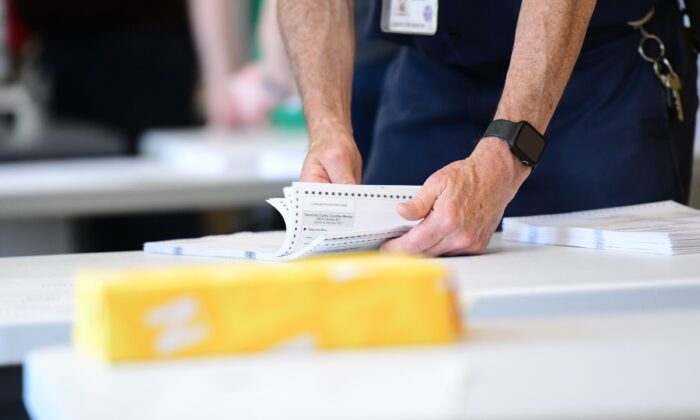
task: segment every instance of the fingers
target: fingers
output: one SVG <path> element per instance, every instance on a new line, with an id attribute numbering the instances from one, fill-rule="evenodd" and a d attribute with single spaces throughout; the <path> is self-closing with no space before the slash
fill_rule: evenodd
<path id="1" fill-rule="evenodd" d="M 442 189 L 438 182 L 433 182 L 429 179 L 421 189 L 416 193 L 412 199 L 407 202 L 399 204 L 397 208 L 400 215 L 405 219 L 415 221 L 426 217 L 432 209 L 435 202 L 442 192 Z"/>
<path id="2" fill-rule="evenodd" d="M 430 256 L 478 254 L 483 252 L 486 245 L 478 232 L 468 228 L 462 215 L 453 207 L 446 207 L 439 201 L 444 199 L 439 198 L 431 204 L 435 211 L 429 211 L 427 216 L 407 233 L 401 237 L 387 242 L 382 247 L 382 251 L 412 253 Z M 426 195 L 418 196 L 417 206 L 423 205 L 427 207 L 425 197 L 430 197 L 430 191 L 435 192 L 436 188 L 428 188 Z M 454 203 L 454 197 L 449 202 Z"/>
<path id="3" fill-rule="evenodd" d="M 355 173 L 348 165 L 329 165 L 325 168 L 331 182 L 335 184 L 359 184 L 360 178 Z"/>
<path id="4" fill-rule="evenodd" d="M 431 211 L 435 203 L 442 192 L 442 184 L 431 177 L 426 182 L 424 186 L 408 202 L 399 204 L 397 208 L 400 215 L 407 220 L 418 220 L 422 218 L 423 220 L 404 235 L 400 237 L 387 242 L 380 249 L 391 252 L 422 253 L 435 245 L 442 238 L 449 233 L 444 228 L 445 224 L 440 221 L 440 216 Z"/>
<path id="5" fill-rule="evenodd" d="M 325 133 L 324 136 L 312 141 L 300 177 L 300 181 L 309 182 L 322 182 L 340 184 L 360 184 L 362 167 L 362 159 L 352 137 L 348 137 L 346 133 Z"/>
<path id="6" fill-rule="evenodd" d="M 437 257 L 438 256 L 454 256 L 479 254 L 483 253 L 485 249 L 485 245 L 478 241 L 475 236 L 464 231 L 457 231 L 443 238 L 430 248 L 422 252 L 424 255 Z"/>
<path id="7" fill-rule="evenodd" d="M 300 182 L 330 183 L 331 183 L 331 180 L 324 168 L 320 163 L 314 160 L 310 161 L 307 159 L 304 164 L 299 178 Z"/>
<path id="8" fill-rule="evenodd" d="M 306 174 L 302 173 L 299 178 L 299 182 L 318 183 L 331 183 L 330 179 L 326 176 L 316 173 L 308 173 Z"/>
<path id="9" fill-rule="evenodd" d="M 337 184 L 358 184 L 360 181 L 360 175 L 361 167 L 358 171 L 352 163 L 352 157 L 343 150 L 331 150 L 324 157 L 323 167 L 331 182 Z"/>
<path id="10" fill-rule="evenodd" d="M 438 219 L 432 214 L 431 214 L 401 237 L 386 242 L 381 248 L 382 251 L 402 253 L 422 254 L 425 251 L 431 248 L 443 238 L 445 234 L 439 225 Z"/>
<path id="11" fill-rule="evenodd" d="M 414 253 L 432 257 L 445 256 L 473 255 L 483 253 L 486 247 L 486 243 L 482 243 L 474 236 L 466 232 L 458 230 L 453 233 L 449 233 L 445 234 L 439 231 L 433 226 L 422 226 L 419 224 L 408 233 L 401 237 L 385 243 L 380 250 L 390 252 L 395 252 Z"/>
<path id="12" fill-rule="evenodd" d="M 357 177 L 351 169 L 343 167 L 342 165 L 324 165 L 314 159 L 313 163 L 305 163 L 300 174 L 299 181 L 304 182 L 330 183 L 339 184 L 359 184 L 359 173 Z"/>
<path id="13" fill-rule="evenodd" d="M 491 166 L 485 158 L 475 159 L 471 157 L 465 160 L 453 162 L 432 175 L 418 192 L 410 201 L 399 206 L 398 210 L 401 216 L 410 220 L 424 219 L 403 236 L 386 243 L 381 249 L 388 251 L 418 253 L 431 256 L 477 254 L 484 252 L 491 236 L 495 230 L 506 206 L 512 197 L 511 187 L 504 187 L 500 175 L 491 173 Z"/>
<path id="14" fill-rule="evenodd" d="M 444 255 L 454 250 L 453 244 L 453 240 L 450 236 L 446 236 L 448 237 L 441 238 L 438 242 L 428 249 L 423 252 L 424 255 L 429 256 L 435 257 Z"/>

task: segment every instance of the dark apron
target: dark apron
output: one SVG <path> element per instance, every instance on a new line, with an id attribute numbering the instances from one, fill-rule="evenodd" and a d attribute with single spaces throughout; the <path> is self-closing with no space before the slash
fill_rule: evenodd
<path id="1" fill-rule="evenodd" d="M 673 0 L 652 1 L 648 0 L 628 1 L 600 0 L 594 13 L 581 55 L 545 136 L 549 143 L 542 162 L 525 183 L 506 210 L 508 216 L 572 211 L 672 199 L 687 203 L 692 161 L 692 145 L 697 105 L 695 60 L 682 34 L 680 17 Z M 480 137 L 493 118 L 506 76 L 520 3 L 512 0 L 441 0 L 438 32 L 435 37 L 383 35 L 406 45 L 389 69 L 378 117 L 372 154 L 363 181 L 369 184 L 421 184 L 434 172 L 451 162 L 469 156 L 474 147 L 473 142 Z M 640 34 L 626 25 L 626 21 L 640 18 L 655 4 L 658 13 L 646 28 L 661 37 L 666 44 L 668 56 L 684 83 L 685 122 L 681 124 L 667 108 L 665 95 L 649 64 L 641 59 L 637 51 Z M 378 6 L 369 29 L 379 31 Z"/>

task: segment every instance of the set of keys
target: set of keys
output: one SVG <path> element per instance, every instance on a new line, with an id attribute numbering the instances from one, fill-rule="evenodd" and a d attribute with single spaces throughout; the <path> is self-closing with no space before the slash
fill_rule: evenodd
<path id="1" fill-rule="evenodd" d="M 655 61 L 653 66 L 655 74 L 665 88 L 668 107 L 675 109 L 677 118 L 679 122 L 684 122 L 684 111 L 681 97 L 682 83 L 680 76 L 674 71 L 668 59 L 664 57 L 661 61 Z"/>
<path id="2" fill-rule="evenodd" d="M 684 122 L 684 112 L 681 95 L 682 87 L 682 81 L 680 77 L 674 70 L 670 62 L 665 56 L 665 45 L 658 36 L 649 33 L 643 26 L 653 17 L 655 10 L 653 9 L 641 19 L 636 21 L 628 22 L 629 25 L 641 32 L 642 36 L 639 44 L 638 51 L 642 58 L 653 65 L 653 71 L 665 90 L 667 102 L 667 106 L 671 109 L 675 110 L 676 116 L 679 122 Z M 656 44 L 655 53 L 648 53 L 647 47 L 651 50 Z"/>

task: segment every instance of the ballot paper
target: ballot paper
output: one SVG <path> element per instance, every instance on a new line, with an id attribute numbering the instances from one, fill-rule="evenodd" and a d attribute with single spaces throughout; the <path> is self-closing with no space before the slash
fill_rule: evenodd
<path id="1" fill-rule="evenodd" d="M 405 220 L 397 213 L 397 204 L 410 200 L 420 187 L 416 186 L 382 186 L 346 185 L 296 182 L 284 189 L 284 198 L 272 198 L 267 200 L 283 217 L 287 230 L 257 233 L 247 232 L 190 239 L 145 243 L 144 251 L 150 253 L 228 258 L 239 258 L 265 260 L 288 260 L 328 253 L 375 249 L 388 240 L 402 235 L 418 222 Z"/>
<path id="2" fill-rule="evenodd" d="M 687 254 L 700 252 L 700 211 L 671 201 L 664 201 L 654 203 L 561 214 L 511 218 L 504 218 L 503 223 L 503 238 L 510 241 L 612 250 L 618 250 L 667 255 Z"/>

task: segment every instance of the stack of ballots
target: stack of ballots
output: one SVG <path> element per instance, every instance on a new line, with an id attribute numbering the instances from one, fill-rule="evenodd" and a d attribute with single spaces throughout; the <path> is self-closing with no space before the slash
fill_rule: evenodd
<path id="1" fill-rule="evenodd" d="M 503 219 L 503 238 L 510 241 L 612 250 L 618 250 L 667 255 L 687 254 L 700 252 L 700 211 L 671 201 L 664 201 L 654 203 L 569 213 L 526 217 L 508 218 Z"/>

